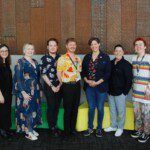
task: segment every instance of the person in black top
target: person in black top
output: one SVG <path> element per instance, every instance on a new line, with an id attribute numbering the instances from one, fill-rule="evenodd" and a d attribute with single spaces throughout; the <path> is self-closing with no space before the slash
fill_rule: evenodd
<path id="1" fill-rule="evenodd" d="M 4 138 L 9 138 L 11 133 L 10 131 L 11 123 L 11 112 L 12 94 L 12 73 L 10 67 L 10 54 L 8 46 L 4 44 L 1 44 L 0 47 L 0 135 Z"/>
<path id="2" fill-rule="evenodd" d="M 132 66 L 128 61 L 124 59 L 123 54 L 124 56 L 124 50 L 122 46 L 123 45 L 116 45 L 114 48 L 114 53 L 115 57 L 116 58 L 111 61 L 111 73 L 109 81 L 109 104 L 110 110 L 111 126 L 103 130 L 106 132 L 116 131 L 115 134 L 116 137 L 118 137 L 122 135 L 125 121 L 126 107 L 126 97 L 130 90 L 132 85 L 132 77 L 133 79 L 132 70 Z"/>
<path id="3" fill-rule="evenodd" d="M 47 103 L 47 108 L 48 106 L 47 113 L 47 119 L 51 134 L 51 135 L 56 137 L 59 136 L 59 131 L 56 126 L 58 113 L 60 104 L 61 102 L 62 97 L 61 94 L 61 85 L 57 77 L 57 73 L 56 69 L 57 61 L 60 56 L 57 52 L 58 50 L 58 43 L 57 39 L 53 38 L 52 38 L 47 41 L 47 45 L 48 53 L 44 56 L 41 58 L 42 62 L 41 69 L 42 78 L 44 79 L 44 92 L 46 97 Z"/>
<path id="4" fill-rule="evenodd" d="M 108 81 L 111 69 L 110 59 L 109 56 L 100 50 L 100 41 L 99 39 L 94 37 L 95 38 L 91 38 L 88 43 L 90 46 L 92 51 L 93 52 L 86 55 L 83 60 L 82 67 L 82 78 L 84 78 L 85 83 L 84 87 L 86 94 L 87 99 L 89 106 L 89 113 L 88 118 L 89 116 L 88 126 L 88 130 L 84 132 L 84 136 L 89 136 L 92 132 L 93 134 L 93 123 L 95 111 L 95 108 L 97 108 L 98 112 L 98 124 L 96 132 L 96 136 L 98 137 L 102 137 L 102 131 L 101 133 L 102 128 L 102 124 L 104 113 L 104 104 L 107 96 L 108 86 Z"/>

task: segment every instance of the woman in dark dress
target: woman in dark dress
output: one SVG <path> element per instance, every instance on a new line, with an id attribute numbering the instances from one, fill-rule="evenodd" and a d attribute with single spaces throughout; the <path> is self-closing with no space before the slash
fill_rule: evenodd
<path id="1" fill-rule="evenodd" d="M 36 127 L 42 123 L 41 116 L 40 87 L 39 88 L 40 71 L 39 66 L 36 60 L 32 59 L 35 49 L 34 51 L 34 46 L 31 44 L 25 44 L 23 48 L 24 57 L 20 59 L 19 59 L 15 67 L 15 72 L 13 80 L 13 91 L 16 96 L 16 118 L 17 132 L 22 132 L 26 133 L 25 137 L 31 140 L 37 140 L 39 135 L 35 130 L 35 126 Z"/>
<path id="2" fill-rule="evenodd" d="M 10 134 L 10 130 L 9 130 L 11 126 L 11 112 L 12 94 L 12 73 L 10 67 L 10 54 L 8 46 L 4 44 L 1 44 L 0 47 L 0 135 L 4 138 L 8 138 Z"/>

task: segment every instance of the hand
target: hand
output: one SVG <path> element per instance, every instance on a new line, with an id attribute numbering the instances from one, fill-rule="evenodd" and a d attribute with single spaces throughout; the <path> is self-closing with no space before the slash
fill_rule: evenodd
<path id="1" fill-rule="evenodd" d="M 40 92 L 40 98 L 44 97 L 43 96 L 43 92 L 41 90 Z"/>
<path id="2" fill-rule="evenodd" d="M 59 91 L 58 87 L 52 86 L 51 88 L 53 91 L 55 93 Z"/>
<path id="3" fill-rule="evenodd" d="M 24 100 L 28 100 L 27 101 L 31 100 L 31 96 L 24 91 L 22 93 Z"/>
<path id="4" fill-rule="evenodd" d="M 1 93 L 0 99 L 0 103 L 3 104 L 4 104 L 5 100 L 2 94 Z"/>

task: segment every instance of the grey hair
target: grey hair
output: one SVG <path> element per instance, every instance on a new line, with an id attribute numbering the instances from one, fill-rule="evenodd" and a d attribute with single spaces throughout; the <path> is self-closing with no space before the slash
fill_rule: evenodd
<path id="1" fill-rule="evenodd" d="M 25 54 L 25 51 L 30 47 L 28 46 L 32 46 L 34 49 L 34 45 L 31 43 L 27 43 L 23 45 L 23 54 Z"/>

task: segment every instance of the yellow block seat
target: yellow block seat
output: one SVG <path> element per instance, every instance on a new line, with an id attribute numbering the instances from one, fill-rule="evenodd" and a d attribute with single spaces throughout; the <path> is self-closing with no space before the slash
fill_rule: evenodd
<path id="1" fill-rule="evenodd" d="M 83 131 L 87 129 L 88 127 L 88 106 L 87 102 L 85 102 L 79 106 L 78 113 L 77 122 L 76 127 L 77 131 Z M 126 116 L 124 129 L 129 130 L 134 130 L 134 115 L 132 102 L 126 102 Z M 110 126 L 110 115 L 108 102 L 105 102 L 104 111 L 104 116 L 102 128 L 105 128 Z M 94 130 L 97 126 L 97 112 L 96 110 L 94 121 Z"/>

